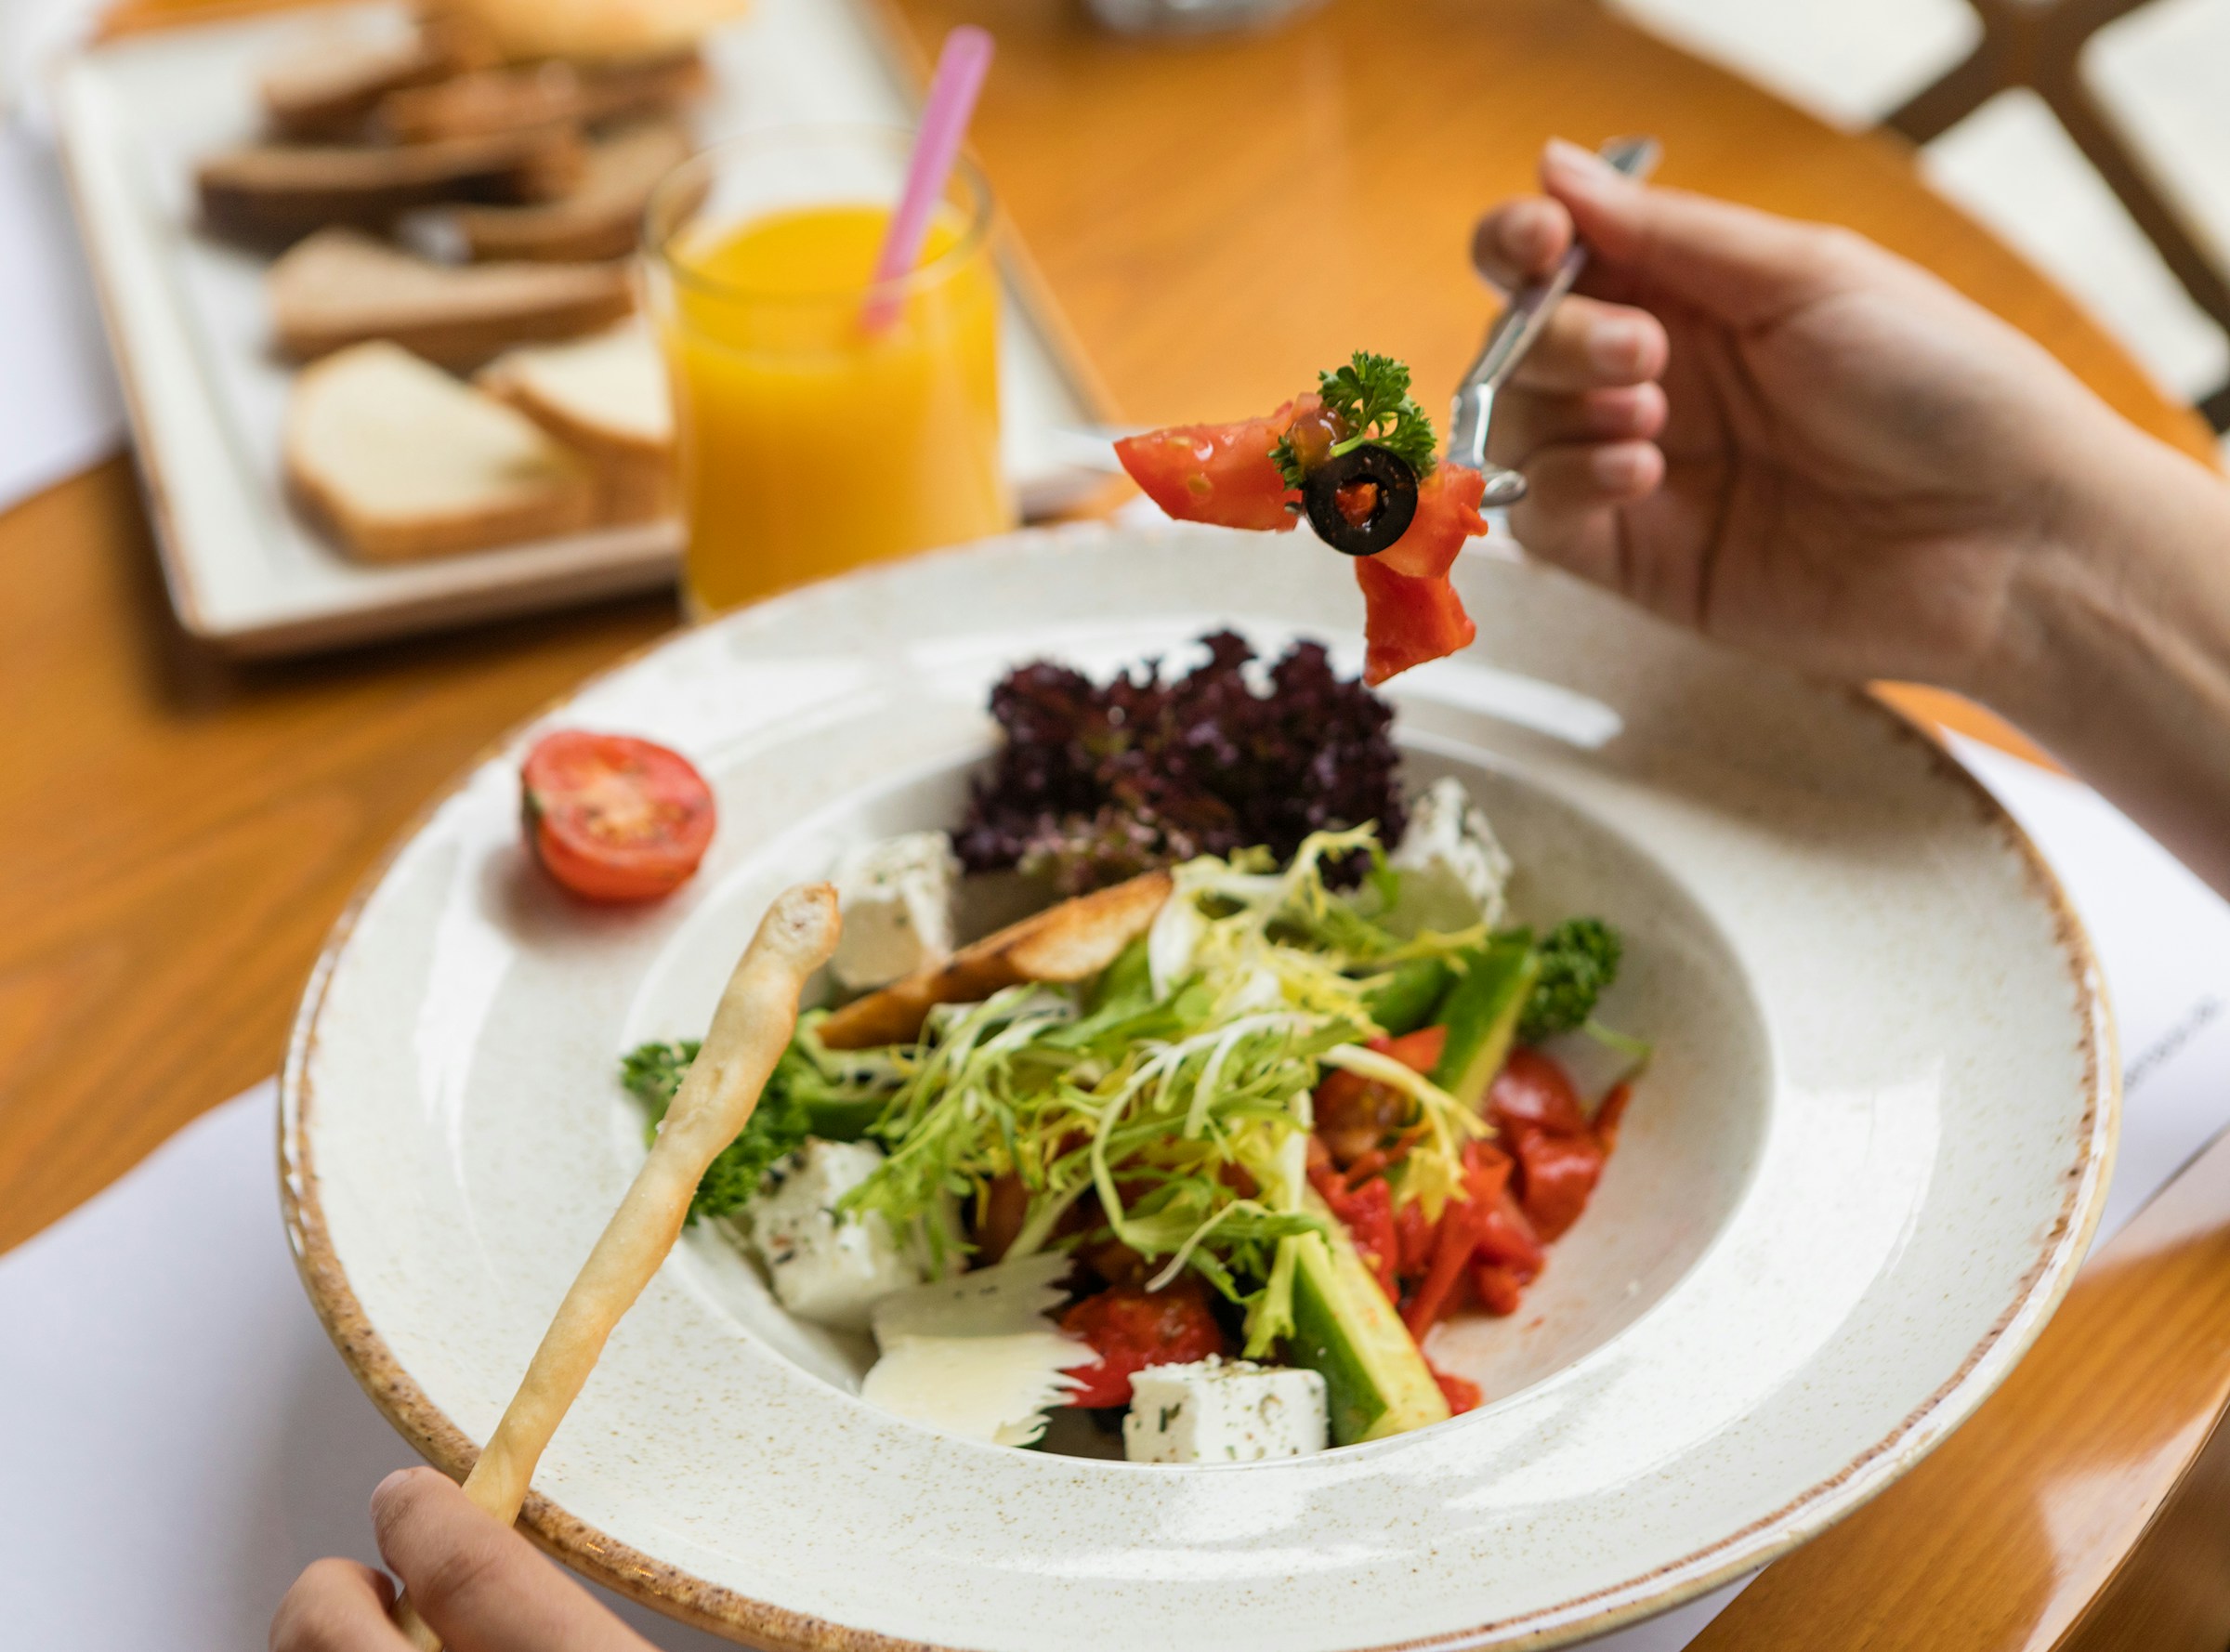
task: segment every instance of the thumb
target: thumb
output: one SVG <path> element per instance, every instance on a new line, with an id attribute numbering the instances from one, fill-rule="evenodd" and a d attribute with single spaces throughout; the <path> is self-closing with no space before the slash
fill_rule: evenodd
<path id="1" fill-rule="evenodd" d="M 480 1511 L 446 1477 L 427 1467 L 391 1474 L 373 1494 L 373 1518 L 378 1548 L 424 1619 L 454 1652 L 651 1652 L 650 1648 L 535 1550 L 523 1536 Z"/>
<path id="2" fill-rule="evenodd" d="M 1618 172 L 1591 151 L 1561 139 L 1552 139 L 1544 150 L 1540 171 L 1545 190 L 1565 205 L 1591 253 L 1592 273 L 1601 273 L 1642 298 L 1669 298 L 1738 328 L 1769 324 L 1804 304 L 1849 283 L 1849 233 L 1679 190 L 1650 188 Z"/>

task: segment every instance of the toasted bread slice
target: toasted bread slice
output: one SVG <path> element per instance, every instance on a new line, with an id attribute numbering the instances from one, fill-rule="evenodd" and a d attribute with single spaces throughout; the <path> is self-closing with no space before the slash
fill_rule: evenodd
<path id="1" fill-rule="evenodd" d="M 428 141 L 532 128 L 562 121 L 587 125 L 675 112 L 707 88 L 711 79 L 701 58 L 693 51 L 638 62 L 581 66 L 559 59 L 483 71 L 441 81 L 396 89 L 378 101 L 377 124 L 383 131 L 402 141 Z"/>
<path id="2" fill-rule="evenodd" d="M 328 229 L 303 242 L 273 264 L 267 277 L 279 346 L 289 356 L 304 361 L 366 339 L 388 338 L 441 365 L 469 369 L 516 345 L 575 336 L 609 325 L 631 311 L 634 291 L 623 266 L 491 263 L 459 268 L 430 262 L 350 229 Z"/>
<path id="3" fill-rule="evenodd" d="M 346 140 L 361 136 L 374 109 L 391 93 L 439 80 L 453 72 L 453 59 L 437 33 L 414 33 L 406 38 L 376 43 L 320 38 L 269 64 L 258 80 L 260 96 L 270 128 L 280 137 L 296 141 Z"/>
<path id="4" fill-rule="evenodd" d="M 976 1003 L 1001 990 L 1025 981 L 1070 982 L 1083 980 L 1107 967 L 1133 939 L 1145 933 L 1168 899 L 1174 883 L 1168 872 L 1154 872 L 1056 905 L 962 949 L 944 964 L 921 972 L 837 1009 L 821 1023 L 819 1035 L 829 1049 L 858 1049 L 916 1039 L 929 1009 L 941 1003 Z"/>
<path id="5" fill-rule="evenodd" d="M 309 366 L 295 379 L 283 432 L 283 457 L 290 491 L 356 555 L 368 560 L 391 561 L 445 555 L 581 530 L 595 521 L 597 489 L 589 466 L 521 414 L 393 344 L 361 344 Z"/>
<path id="6" fill-rule="evenodd" d="M 647 327 L 633 322 L 588 338 L 564 344 L 524 347 L 501 356 L 476 376 L 478 386 L 525 413 L 558 439 L 585 455 L 598 471 L 604 520 L 615 523 L 650 519 L 672 513 L 676 506 L 673 417 L 663 366 Z"/>
<path id="7" fill-rule="evenodd" d="M 460 207 L 449 215 L 472 257 L 575 260 L 623 257 L 636 250 L 644 209 L 656 184 L 691 153 L 691 142 L 682 127 L 668 122 L 651 122 L 619 129 L 591 143 L 585 173 L 578 188 L 559 199 L 537 205 Z"/>
<path id="8" fill-rule="evenodd" d="M 374 227 L 413 208 L 448 201 L 536 202 L 560 196 L 578 185 L 586 168 L 585 146 L 573 127 L 558 125 L 527 131 L 422 144 L 381 146 L 252 144 L 205 157 L 196 171 L 203 218 L 216 230 L 247 240 L 282 243 L 332 224 Z"/>

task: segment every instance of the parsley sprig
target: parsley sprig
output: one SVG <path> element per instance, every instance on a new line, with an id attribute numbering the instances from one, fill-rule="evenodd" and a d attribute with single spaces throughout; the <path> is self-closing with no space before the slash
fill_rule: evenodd
<path id="1" fill-rule="evenodd" d="M 1405 363 L 1386 356 L 1358 350 L 1347 364 L 1319 375 L 1319 393 L 1328 410 L 1347 435 L 1331 448 L 1331 455 L 1340 456 L 1369 441 L 1386 448 L 1407 461 L 1422 479 L 1432 470 L 1438 444 L 1431 421 L 1410 394 L 1410 372 Z M 1272 448 L 1271 458 L 1289 486 L 1299 488 L 1304 482 L 1302 465 L 1288 437 Z"/>

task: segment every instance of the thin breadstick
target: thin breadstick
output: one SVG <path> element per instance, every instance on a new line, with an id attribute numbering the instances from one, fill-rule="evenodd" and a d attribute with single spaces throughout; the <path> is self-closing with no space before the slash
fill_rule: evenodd
<path id="1" fill-rule="evenodd" d="M 795 1027 L 801 989 L 833 951 L 840 926 L 836 892 L 826 883 L 791 888 L 773 902 L 725 988 L 706 1037 L 667 1112 L 649 1156 L 560 1305 L 517 1391 L 463 1487 L 472 1502 L 507 1526 L 516 1521 L 540 1456 L 590 1373 L 611 1331 L 661 1265 L 681 1232 L 695 1190 L 714 1158 L 741 1134 Z M 439 1652 L 440 1642 L 403 1596 L 396 1602 L 392 1619 L 422 1652 Z"/>

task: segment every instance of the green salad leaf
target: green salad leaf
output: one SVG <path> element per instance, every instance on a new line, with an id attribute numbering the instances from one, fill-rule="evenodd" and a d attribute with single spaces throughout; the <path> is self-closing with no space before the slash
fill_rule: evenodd
<path id="1" fill-rule="evenodd" d="M 856 1136 L 880 1112 L 895 1081 L 895 1068 L 887 1058 L 839 1056 L 822 1049 L 816 1035 L 820 1013 L 802 1016 L 798 1032 L 775 1067 L 745 1129 L 712 1162 L 692 1198 L 689 1219 L 725 1216 L 739 1209 L 756 1194 L 767 1169 L 813 1135 L 835 1139 Z M 701 1041 L 648 1042 L 622 1056 L 621 1084 L 642 1103 L 649 1116 L 645 1134 L 653 1137 L 701 1047 Z"/>
<path id="2" fill-rule="evenodd" d="M 992 1180 L 1012 1174 L 1027 1195 L 1022 1229 L 1005 1254 L 1019 1257 L 1058 1243 L 1064 1219 L 1091 1195 L 1109 1237 L 1157 1264 L 1159 1279 L 1191 1267 L 1246 1312 L 1247 1347 L 1257 1354 L 1292 1330 L 1292 1241 L 1322 1226 L 1305 1207 L 1313 1091 L 1328 1066 L 1397 1067 L 1403 1086 L 1418 1093 L 1433 1128 L 1411 1155 L 1446 1160 L 1441 1180 L 1452 1185 L 1463 1143 L 1487 1126 L 1423 1080 L 1362 1047 L 1379 1030 L 1370 1005 L 1398 971 L 1420 957 L 1450 957 L 1478 936 L 1396 937 L 1371 916 L 1385 891 L 1375 878 L 1352 894 L 1331 888 L 1325 869 L 1360 854 L 1384 866 L 1373 831 L 1367 828 L 1309 836 L 1282 872 L 1264 851 L 1196 859 L 1175 869 L 1174 892 L 1149 932 L 1091 983 L 1079 988 L 1030 984 L 932 1011 L 920 1043 L 892 1061 L 903 1075 L 873 1132 L 888 1146 L 887 1159 L 838 1208 L 882 1213 L 897 1230 L 918 1233 L 939 1266 L 952 1265 L 960 1208 L 986 1200 Z"/>
<path id="3" fill-rule="evenodd" d="M 1597 918 L 1570 918 L 1549 930 L 1538 946 L 1539 974 L 1517 1029 L 1520 1041 L 1532 1043 L 1585 1026 L 1600 996 L 1615 981 L 1622 957 L 1622 942 L 1616 930 Z"/>
<path id="4" fill-rule="evenodd" d="M 1345 436 L 1330 450 L 1336 456 L 1369 442 L 1390 450 L 1409 463 L 1420 479 L 1431 473 L 1436 461 L 1437 439 L 1429 417 L 1410 394 L 1411 376 L 1407 365 L 1395 358 L 1358 350 L 1346 364 L 1319 375 L 1319 397 Z M 1306 478 L 1289 437 L 1272 447 L 1271 457 L 1289 487 L 1302 487 Z"/>

